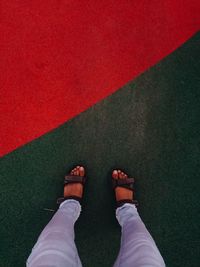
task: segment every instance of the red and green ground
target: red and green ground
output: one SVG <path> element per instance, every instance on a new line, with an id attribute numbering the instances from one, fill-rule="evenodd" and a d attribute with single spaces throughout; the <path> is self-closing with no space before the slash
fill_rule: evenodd
<path id="1" fill-rule="evenodd" d="M 70 168 L 78 163 L 83 164 L 86 168 L 89 179 L 86 190 L 82 215 L 76 226 L 76 242 L 84 266 L 112 266 L 119 249 L 120 237 L 120 229 L 114 216 L 114 200 L 108 182 L 112 169 L 116 167 L 123 168 L 136 178 L 136 196 L 140 203 L 139 210 L 141 216 L 154 238 L 168 266 L 175 267 L 198 267 L 200 250 L 199 250 L 198 227 L 200 202 L 199 198 L 200 120 L 200 35 L 197 31 L 197 11 L 194 2 L 185 1 L 185 5 L 179 7 L 178 2 L 172 7 L 172 1 L 168 1 L 164 4 L 152 3 L 157 9 L 144 6 L 144 1 L 130 9 L 130 1 L 124 6 L 102 5 L 98 13 L 89 0 L 88 5 L 53 0 L 48 3 L 35 1 L 31 4 L 25 1 L 3 1 L 2 23 L 2 65 L 5 70 L 1 78 L 4 104 L 2 106 L 2 130 L 0 196 L 0 267 L 24 266 L 25 261 L 40 232 L 53 214 L 45 209 L 56 209 L 56 198 L 61 195 L 63 177 Z M 74 11 L 65 15 L 68 8 Z M 76 25 L 77 33 L 70 27 Z M 79 24 L 73 24 L 78 17 Z M 103 21 L 102 28 L 97 26 Z M 92 28 L 88 28 L 92 19 Z"/>
<path id="2" fill-rule="evenodd" d="M 200 61 L 198 60 L 200 35 L 198 34 L 181 48 L 135 80 L 129 83 L 114 94 L 62 126 L 6 156 L 1 159 L 1 169 L 3 174 L 0 181 L 1 185 L 1 229 L 0 266 L 22 266 L 32 247 L 39 233 L 53 215 L 43 208 L 55 208 L 56 197 L 61 194 L 63 176 L 70 167 L 79 162 L 86 166 L 89 179 L 82 216 L 76 226 L 76 239 L 81 258 L 85 266 L 110 266 L 117 254 L 120 240 L 120 230 L 114 217 L 113 202 L 113 197 L 108 185 L 109 172 L 116 166 L 124 168 L 137 179 L 137 197 L 140 203 L 139 211 L 145 223 L 150 230 L 164 257 L 168 266 L 198 266 L 199 254 L 198 238 L 199 204 L 199 126 L 200 110 L 199 106 L 200 94 L 199 89 L 200 85 L 199 80 Z"/>

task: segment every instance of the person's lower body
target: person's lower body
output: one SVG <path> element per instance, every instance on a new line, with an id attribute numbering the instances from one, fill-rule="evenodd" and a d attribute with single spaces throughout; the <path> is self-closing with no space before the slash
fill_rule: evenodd
<path id="1" fill-rule="evenodd" d="M 52 219 L 42 232 L 27 261 L 27 267 L 80 267 L 82 266 L 74 240 L 74 224 L 78 218 L 81 210 L 81 207 L 78 201 L 72 199 L 64 201 Z M 121 247 L 116 261 L 114 267 L 157 267 L 161 267 L 165 266 L 164 262 L 151 236 L 147 230 L 138 214 L 137 210 L 134 204 L 125 204 L 121 207 L 117 208 L 116 215 L 118 221 L 122 228 Z"/>
<path id="2" fill-rule="evenodd" d="M 114 265 L 114 267 L 164 267 L 165 265 L 164 261 L 154 241 L 141 219 L 134 204 L 127 203 L 120 207 L 116 211 L 116 216 L 118 221 L 121 226 L 121 245 L 119 253 Z"/>
<path id="3" fill-rule="evenodd" d="M 80 202 L 83 194 L 83 188 L 86 180 L 85 173 L 85 168 L 78 166 L 72 170 L 69 175 L 65 176 L 64 185 L 64 197 L 60 198 L 61 202 L 59 209 L 42 232 L 37 242 L 32 250 L 31 254 L 27 260 L 27 267 L 80 267 L 82 266 L 74 240 L 74 225 L 80 214 L 81 208 Z M 134 199 L 134 179 L 127 176 L 128 175 L 120 170 L 114 170 L 112 174 L 113 189 L 115 190 L 117 208 L 116 211 L 116 216 L 118 221 L 122 228 L 121 247 L 116 261 L 113 267 L 164 267 L 165 265 L 163 260 L 154 241 L 142 221 L 137 211 L 135 204 L 137 203 Z"/>
<path id="4" fill-rule="evenodd" d="M 40 235 L 37 242 L 33 248 L 31 254 L 27 260 L 26 267 L 81 267 L 82 265 L 78 253 L 74 240 L 75 237 L 74 232 L 74 225 L 79 216 L 81 209 L 81 207 L 78 201 L 71 199 L 69 199 L 60 204 L 60 207 L 51 220 L 44 229 Z"/>

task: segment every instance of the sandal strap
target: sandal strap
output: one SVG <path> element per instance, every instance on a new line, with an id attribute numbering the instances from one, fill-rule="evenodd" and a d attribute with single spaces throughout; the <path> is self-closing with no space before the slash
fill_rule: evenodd
<path id="1" fill-rule="evenodd" d="M 65 175 L 64 182 L 64 186 L 65 184 L 76 183 L 82 183 L 80 184 L 84 185 L 86 181 L 86 177 L 82 176 L 71 175 L 67 175 L 66 177 Z"/>
<path id="2" fill-rule="evenodd" d="M 66 175 L 64 179 L 64 185 L 76 183 L 81 183 L 83 186 L 86 182 L 86 177 L 82 176 L 72 175 Z M 76 195 L 70 195 L 72 196 L 65 197 L 61 197 L 57 199 L 57 204 L 59 205 L 64 201 L 69 199 L 73 199 L 78 201 L 81 205 L 82 197 L 74 196 Z"/>
<path id="3" fill-rule="evenodd" d="M 81 205 L 81 202 L 82 198 L 77 196 L 71 195 L 72 196 L 65 197 L 61 197 L 57 199 L 57 204 L 59 205 L 64 201 L 70 199 L 72 199 L 77 200 Z"/>
<path id="4" fill-rule="evenodd" d="M 123 179 L 112 179 L 112 185 L 114 190 L 117 187 L 123 187 L 129 189 L 133 191 L 134 189 L 134 178 L 127 178 Z"/>
<path id="5" fill-rule="evenodd" d="M 121 200 L 116 202 L 116 204 L 117 208 L 122 206 L 127 203 L 134 204 L 136 206 L 140 205 L 139 204 L 137 200 L 123 199 Z"/>

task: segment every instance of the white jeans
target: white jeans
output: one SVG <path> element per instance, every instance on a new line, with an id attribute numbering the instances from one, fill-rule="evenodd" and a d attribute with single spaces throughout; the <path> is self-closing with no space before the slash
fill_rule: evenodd
<path id="1" fill-rule="evenodd" d="M 82 266 L 74 240 L 74 224 L 80 215 L 81 207 L 78 201 L 71 199 L 63 202 L 56 213 L 48 224 L 44 229 L 39 237 L 37 242 L 33 248 L 31 253 L 27 261 L 27 267 L 82 267 Z M 162 256 L 161 256 L 155 243 L 142 221 L 136 209 L 135 205 L 127 203 L 116 209 L 116 215 L 117 219 L 122 228 L 121 247 L 117 258 L 113 267 L 164 267 L 165 265 Z"/>

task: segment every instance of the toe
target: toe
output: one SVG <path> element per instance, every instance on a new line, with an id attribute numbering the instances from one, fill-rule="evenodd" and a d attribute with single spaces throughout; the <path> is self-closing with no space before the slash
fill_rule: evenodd
<path id="1" fill-rule="evenodd" d="M 76 175 L 80 176 L 79 175 L 79 167 L 77 165 L 76 170 Z"/>
<path id="2" fill-rule="evenodd" d="M 123 175 L 121 170 L 118 170 L 118 176 L 121 180 L 123 177 Z"/>
<path id="3" fill-rule="evenodd" d="M 84 175 L 85 177 L 85 171 L 84 167 L 81 166 L 79 169 L 79 175 L 83 177 Z"/>
<path id="4" fill-rule="evenodd" d="M 118 171 L 116 170 L 114 170 L 112 174 L 112 177 L 115 179 L 119 178 L 118 177 Z"/>

